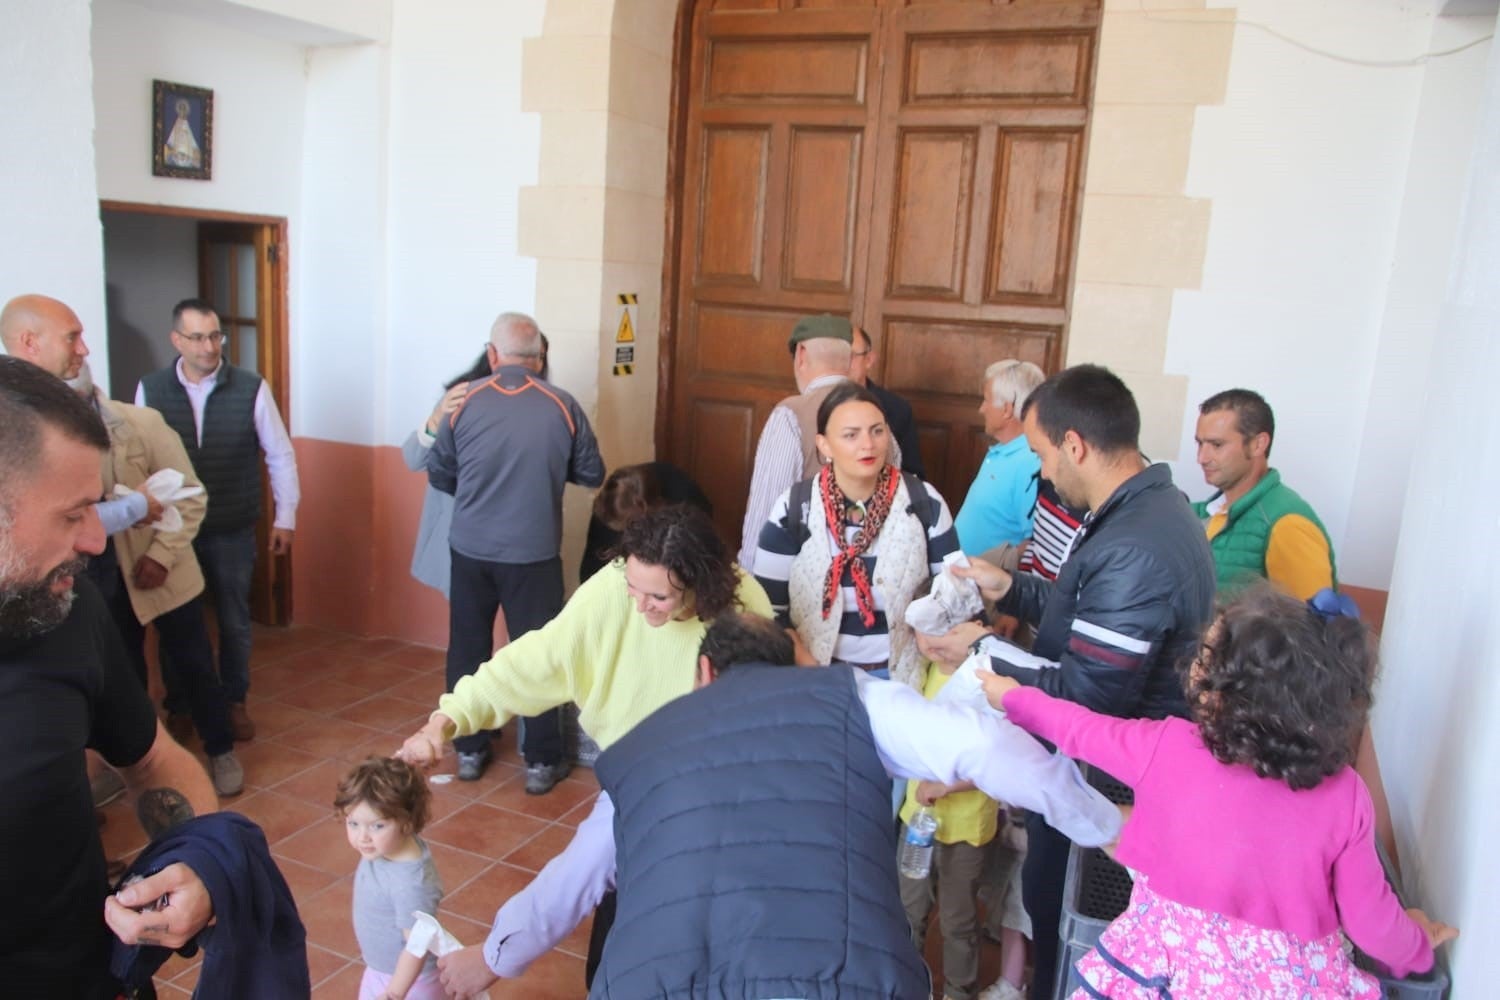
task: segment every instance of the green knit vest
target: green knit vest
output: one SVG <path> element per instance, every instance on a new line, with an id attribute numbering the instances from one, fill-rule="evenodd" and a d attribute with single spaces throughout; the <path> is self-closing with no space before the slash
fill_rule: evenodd
<path id="1" fill-rule="evenodd" d="M 1332 543 L 1325 528 L 1311 507 L 1292 489 L 1283 485 L 1278 470 L 1270 469 L 1249 493 L 1229 506 L 1225 527 L 1210 540 L 1220 598 L 1259 579 L 1267 579 L 1265 557 L 1272 528 L 1283 517 L 1294 514 L 1304 517 L 1317 527 L 1328 544 L 1330 567 L 1336 588 L 1337 577 Z M 1223 494 L 1216 494 L 1210 500 L 1193 504 L 1194 512 L 1206 525 L 1211 516 L 1208 506 Z"/>

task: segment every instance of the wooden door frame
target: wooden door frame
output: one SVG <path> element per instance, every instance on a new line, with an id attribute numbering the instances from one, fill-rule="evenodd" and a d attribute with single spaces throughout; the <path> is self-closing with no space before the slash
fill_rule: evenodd
<path id="1" fill-rule="evenodd" d="M 220 222 L 256 225 L 272 228 L 279 251 L 274 271 L 277 277 L 271 288 L 272 302 L 272 320 L 275 328 L 272 369 L 269 373 L 273 396 L 286 426 L 290 429 L 292 421 L 289 386 L 288 258 L 288 221 L 285 217 L 109 200 L 100 200 L 100 212 L 104 211 L 186 218 L 202 222 Z"/>
<path id="2" fill-rule="evenodd" d="M 271 241 L 278 249 L 270 267 L 273 277 L 270 289 L 271 308 L 269 312 L 274 328 L 271 352 L 272 361 L 268 379 L 274 401 L 290 434 L 291 420 L 289 377 L 289 312 L 288 308 L 289 260 L 288 221 L 286 217 L 197 208 L 100 199 L 99 211 L 184 218 L 199 222 L 235 223 L 260 227 L 271 234 Z M 283 624 L 291 622 L 293 609 L 292 563 L 289 555 L 278 568 L 279 586 L 274 589 L 275 615 Z"/>
<path id="3" fill-rule="evenodd" d="M 690 76 L 692 48 L 692 25 L 699 0 L 681 0 L 674 29 L 669 107 L 665 218 L 658 343 L 658 378 L 654 437 L 656 457 L 662 461 L 670 450 L 670 422 L 675 380 L 674 375 L 678 306 L 679 255 L 681 251 L 684 177 L 688 114 L 692 83 Z"/>

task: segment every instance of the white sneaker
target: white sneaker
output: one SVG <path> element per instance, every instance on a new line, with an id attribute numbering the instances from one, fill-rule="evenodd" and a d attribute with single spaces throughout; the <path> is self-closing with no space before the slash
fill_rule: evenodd
<path id="1" fill-rule="evenodd" d="M 1027 1000 L 1027 993 L 1003 978 L 979 993 L 977 1000 Z"/>
<path id="2" fill-rule="evenodd" d="M 216 793 L 221 797 L 232 797 L 241 793 L 244 785 L 244 774 L 242 766 L 232 750 L 219 755 L 211 756 L 208 761 L 211 780 Z"/>

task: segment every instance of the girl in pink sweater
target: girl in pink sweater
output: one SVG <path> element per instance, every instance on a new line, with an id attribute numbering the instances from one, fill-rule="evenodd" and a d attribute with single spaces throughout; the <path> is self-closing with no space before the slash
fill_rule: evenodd
<path id="1" fill-rule="evenodd" d="M 1339 930 L 1398 977 L 1431 969 L 1434 948 L 1458 933 L 1415 909 L 1403 911 L 1384 876 L 1375 845 L 1373 809 L 1368 792 L 1350 764 L 1370 703 L 1374 668 L 1373 643 L 1347 599 L 1326 591 L 1305 604 L 1265 589 L 1247 593 L 1225 609 L 1209 631 L 1185 678 L 1192 720 L 1127 720 L 1104 716 L 997 675 L 982 675 L 989 701 L 1021 727 L 1057 745 L 1060 752 L 1089 762 L 1135 788 L 1135 810 L 1120 839 L 1116 858 L 1137 873 L 1130 904 L 1076 967 L 1086 986 L 1072 998 L 1305 998 L 1379 997 L 1379 984 L 1350 962 Z"/>

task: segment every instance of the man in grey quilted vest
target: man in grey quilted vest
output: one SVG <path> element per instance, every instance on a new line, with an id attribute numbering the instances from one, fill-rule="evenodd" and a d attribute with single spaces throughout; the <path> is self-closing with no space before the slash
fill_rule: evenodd
<path id="1" fill-rule="evenodd" d="M 231 364 L 223 355 L 226 336 L 213 305 L 195 297 L 174 306 L 170 339 L 180 357 L 173 365 L 142 378 L 136 393 L 135 404 L 157 409 L 179 436 L 207 491 L 208 508 L 193 547 L 212 593 L 219 630 L 219 671 L 229 702 L 234 739 L 250 740 L 256 733 L 246 707 L 251 649 L 250 590 L 257 553 L 256 528 L 261 509 L 260 458 L 263 452 L 276 508 L 268 554 L 288 555 L 291 548 L 300 489 L 293 446 L 268 385 L 256 372 Z M 188 711 L 173 663 L 164 657 L 163 670 L 170 727 Z"/>
<path id="2" fill-rule="evenodd" d="M 890 775 L 952 783 L 969 779 L 989 795 L 1034 809 L 1084 844 L 1113 841 L 1121 824 L 1119 811 L 1084 782 L 1075 767 L 991 711 L 957 695 L 954 703 L 929 702 L 911 688 L 846 667 L 792 668 L 792 641 L 771 620 L 729 612 L 716 618 L 703 639 L 695 691 L 663 706 L 604 752 L 595 767 L 604 793 L 567 848 L 498 911 L 486 943 L 448 956 L 439 963 L 449 993 L 471 996 L 501 976 L 514 977 L 574 929 L 609 887 L 618 882 L 618 910 L 589 996 L 614 1000 L 712 996 L 910 998 L 931 994 L 901 902 L 889 794 Z"/>

